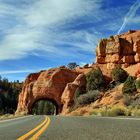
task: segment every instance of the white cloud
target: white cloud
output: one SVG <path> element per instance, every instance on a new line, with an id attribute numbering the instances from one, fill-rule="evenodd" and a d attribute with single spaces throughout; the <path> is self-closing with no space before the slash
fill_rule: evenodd
<path id="1" fill-rule="evenodd" d="M 85 15 L 93 9 L 93 8 L 98 9 L 99 5 L 97 1 L 97 0 L 94 1 L 94 4 L 92 1 L 88 0 L 87 1 L 83 0 L 47 0 L 42 0 L 33 4 L 33 5 L 29 10 L 28 12 L 30 13 L 25 16 L 25 20 L 32 26 L 42 26 L 42 25 L 46 26 L 58 23 L 59 22 L 70 20 L 73 18 L 74 18 Z"/>
<path id="2" fill-rule="evenodd" d="M 14 74 L 23 73 L 27 73 L 34 72 L 34 70 L 7 70 L 3 71 L 0 71 L 1 76 L 2 75 L 7 74 Z"/>
<path id="3" fill-rule="evenodd" d="M 88 62 L 81 62 L 80 61 L 79 66 L 82 67 L 87 64 L 90 66 L 93 64 L 93 60 L 92 59 L 90 64 L 88 60 Z"/>
<path id="4" fill-rule="evenodd" d="M 130 23 L 127 23 L 131 25 L 132 24 L 139 24 L 140 22 L 140 16 L 136 16 L 131 19 Z"/>
<path id="5" fill-rule="evenodd" d="M 34 30 L 32 31 L 28 30 L 30 31 L 20 31 L 20 32 L 15 29 L 16 32 L 10 33 L 12 32 L 8 33 L 8 34 L 5 39 L 1 42 L 0 46 L 1 50 L 0 55 L 0 60 L 12 59 L 24 57 L 23 56 L 30 51 L 34 50 L 32 49 L 36 49 L 38 48 L 37 44 L 35 40 L 37 40 L 40 35 L 40 33 Z"/>
<path id="6" fill-rule="evenodd" d="M 15 11 L 14 7 L 11 6 L 5 3 L 1 2 L 0 3 L 0 16 L 6 15 L 7 14 L 11 14 L 9 15 L 13 14 L 14 10 Z M 9 11 L 10 11 L 10 12 L 9 13 Z"/>
<path id="7" fill-rule="evenodd" d="M 91 32 L 85 31 L 69 31 L 71 32 L 67 32 L 63 34 L 61 34 L 62 36 L 61 35 L 60 39 L 58 35 L 57 37 L 59 40 L 55 43 L 60 44 L 65 44 L 69 45 L 74 46 L 78 49 L 81 50 L 88 52 L 91 51 L 89 52 L 93 51 L 94 47 L 96 47 L 97 43 L 99 39 L 99 38 L 103 35 L 97 32 L 89 33 Z M 63 41 L 64 40 L 66 41 Z"/>
<path id="8" fill-rule="evenodd" d="M 118 33 L 119 35 L 122 30 L 123 32 L 123 30 L 126 26 L 129 21 L 135 16 L 136 12 L 140 7 L 140 0 L 137 0 L 130 8 L 128 12 L 124 18 L 123 21 L 123 23 L 118 31 Z"/>
<path id="9" fill-rule="evenodd" d="M 94 52 L 94 50 L 96 47 L 98 42 L 101 35 L 94 33 L 90 33 L 86 31 L 82 31 L 84 32 L 79 32 L 79 35 L 76 34 L 76 37 L 77 35 L 80 39 L 80 36 L 84 38 L 85 40 L 84 41 L 86 42 L 83 42 L 79 43 L 81 42 L 78 43 L 73 44 L 78 47 L 76 48 L 80 48 L 78 49 L 86 52 Z"/>
<path id="10" fill-rule="evenodd" d="M 15 21 L 15 27 L 12 28 L 5 31 L 6 30 L 2 31 L 6 34 L 0 42 L 0 49 L 1 47 L 0 56 L 0 60 L 17 59 L 28 56 L 30 53 L 34 54 L 34 50 L 37 55 L 36 51 L 39 50 L 45 51 L 51 53 L 56 53 L 56 51 L 58 55 L 69 54 L 66 50 L 62 49 L 60 52 L 60 49 L 55 46 L 57 41 L 58 42 L 65 38 L 65 35 L 61 33 L 61 31 L 54 33 L 49 30 L 55 28 L 60 28 L 60 25 L 64 25 L 68 22 L 73 20 L 79 17 L 88 15 L 91 11 L 97 13 L 100 9 L 101 4 L 101 0 L 93 0 L 95 1 L 87 0 L 88 1 L 82 0 L 39 0 L 41 1 L 36 1 L 30 5 L 21 9 L 13 6 L 14 5 L 9 5 L 3 2 L 0 2 L 0 20 L 2 16 L 8 18 L 13 17 L 18 21 Z M 72 34 L 68 36 L 72 39 L 73 35 L 74 34 Z M 82 47 L 78 46 L 77 44 L 77 49 Z M 95 18 L 96 20 L 96 14 L 94 14 Z M 64 34 L 68 34 L 67 32 Z M 84 34 L 87 36 L 85 32 Z"/>
<path id="11" fill-rule="evenodd" d="M 18 70 L 0 70 L 0 75 L 11 74 L 16 74 L 29 73 L 37 72 L 37 71 L 49 69 L 50 67 L 46 68 L 42 68 L 36 69 L 32 69 Z"/>

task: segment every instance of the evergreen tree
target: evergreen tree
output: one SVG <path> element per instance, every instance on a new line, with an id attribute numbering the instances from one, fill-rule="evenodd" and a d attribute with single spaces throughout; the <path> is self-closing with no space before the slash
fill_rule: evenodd
<path id="1" fill-rule="evenodd" d="M 100 90 L 104 88 L 104 77 L 100 68 L 99 67 L 95 67 L 97 68 L 93 68 L 89 73 L 87 73 L 86 77 L 87 83 L 86 87 L 87 91 L 96 90 Z"/>
<path id="2" fill-rule="evenodd" d="M 131 76 L 129 76 L 124 83 L 124 85 L 122 89 L 123 94 L 127 94 L 131 95 L 136 91 L 135 78 Z"/>

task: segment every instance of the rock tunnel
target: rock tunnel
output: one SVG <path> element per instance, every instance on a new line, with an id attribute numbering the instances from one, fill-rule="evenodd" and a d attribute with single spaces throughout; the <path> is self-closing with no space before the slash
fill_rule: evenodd
<path id="1" fill-rule="evenodd" d="M 30 114 L 34 115 L 35 113 L 36 115 L 35 111 L 32 109 L 36 109 L 36 111 L 40 108 L 35 108 L 37 107 L 35 106 L 40 107 L 39 104 L 40 103 L 45 103 L 43 104 L 47 103 L 51 104 L 53 109 L 53 112 L 51 112 L 47 114 L 47 112 L 44 114 L 43 113 L 45 112 L 42 112 L 42 114 L 40 113 L 36 114 L 39 115 L 41 114 L 42 115 L 57 115 L 61 113 L 62 107 L 58 105 L 58 104 L 55 100 L 46 98 L 41 98 L 39 99 L 34 101 L 34 102 L 30 108 L 29 113 Z M 48 107 L 49 109 L 49 106 Z"/>
<path id="2" fill-rule="evenodd" d="M 18 105 L 16 113 L 20 113 L 29 114 L 31 113 L 32 107 L 38 100 L 44 99 L 49 100 L 55 104 L 57 112 L 55 113 L 58 114 L 59 114 L 67 108 L 72 103 L 74 92 L 75 94 L 76 89 L 86 83 L 83 82 L 85 80 L 83 76 L 83 74 L 77 79 L 78 75 L 81 75 L 80 73 L 66 68 L 53 68 L 55 69 L 51 69 L 37 73 L 30 74 L 26 79 L 23 85 L 23 87 L 19 97 Z M 78 81 L 79 82 L 75 82 L 76 78 Z"/>

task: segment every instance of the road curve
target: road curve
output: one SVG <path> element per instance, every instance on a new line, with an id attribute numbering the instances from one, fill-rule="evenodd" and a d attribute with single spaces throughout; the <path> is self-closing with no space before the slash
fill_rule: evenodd
<path id="1" fill-rule="evenodd" d="M 33 138 L 33 137 L 37 132 L 39 136 L 39 140 L 140 140 L 140 119 L 123 118 L 97 117 L 71 117 L 53 116 L 49 116 L 50 120 L 52 120 L 48 123 L 45 123 L 38 131 L 31 135 L 28 139 L 30 139 L 35 140 L 38 136 Z M 27 133 L 31 130 L 35 128 L 45 121 L 45 117 L 43 116 L 30 116 L 32 117 L 23 118 L 11 121 L 0 122 L 0 140 L 15 140 L 20 137 Z M 42 132 L 38 133 L 42 128 Z"/>
<path id="2" fill-rule="evenodd" d="M 45 117 L 43 116 L 28 116 L 26 117 L 20 118 L 8 120 L 0 121 L 0 140 L 15 140 L 17 139 L 28 132 L 29 131 L 31 130 L 43 122 Z"/>

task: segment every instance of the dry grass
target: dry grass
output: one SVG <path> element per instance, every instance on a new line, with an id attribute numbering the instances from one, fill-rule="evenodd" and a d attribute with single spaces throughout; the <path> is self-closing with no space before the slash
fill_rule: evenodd
<path id="1" fill-rule="evenodd" d="M 140 109 L 132 109 L 131 112 L 131 116 L 140 117 Z"/>
<path id="2" fill-rule="evenodd" d="M 127 116 L 140 117 L 140 109 L 130 108 L 125 107 L 121 106 L 112 106 L 114 107 L 106 108 L 102 108 L 93 110 L 90 114 L 90 115 L 105 116 L 109 116 L 113 117 L 118 116 Z"/>
<path id="3" fill-rule="evenodd" d="M 119 116 L 129 116 L 130 114 L 128 109 L 122 106 L 114 106 L 112 107 L 106 107 L 98 109 L 93 110 L 93 112 L 91 112 L 91 115 L 106 116 L 112 116 L 110 117 Z"/>
<path id="4" fill-rule="evenodd" d="M 89 105 L 85 107 L 79 108 L 69 114 L 69 116 L 87 116 L 91 115 L 100 116 L 108 116 L 112 117 L 119 116 L 127 116 L 140 117 L 140 109 L 136 108 L 129 107 L 119 106 L 112 106 L 106 107 L 96 108 L 92 108 L 92 104 L 90 105 Z"/>

